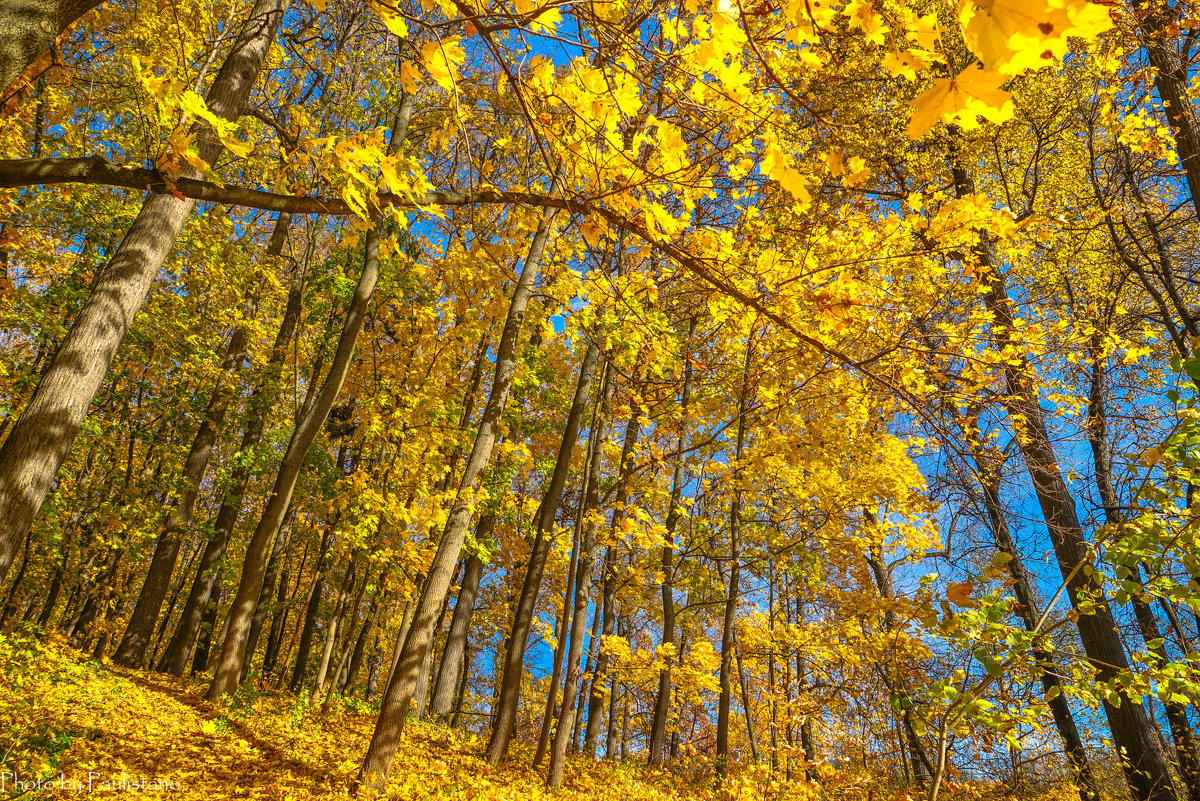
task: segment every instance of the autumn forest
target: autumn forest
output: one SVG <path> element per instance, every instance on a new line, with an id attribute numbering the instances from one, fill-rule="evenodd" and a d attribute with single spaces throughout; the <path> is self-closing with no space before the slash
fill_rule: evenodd
<path id="1" fill-rule="evenodd" d="M 0 797 L 184 798 L 993 799 L 1200 801 L 1200 153 L 1200 7 L 1184 0 L 169 0 L 0 0 Z"/>

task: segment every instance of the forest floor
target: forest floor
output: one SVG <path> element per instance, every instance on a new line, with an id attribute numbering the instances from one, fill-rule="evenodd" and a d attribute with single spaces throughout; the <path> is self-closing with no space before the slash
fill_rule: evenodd
<path id="1" fill-rule="evenodd" d="M 202 680 L 180 680 L 157 673 L 124 669 L 87 659 L 54 636 L 39 641 L 0 636 L 0 799 L 78 798 L 169 799 L 317 799 L 347 797 L 373 727 L 374 710 L 366 705 L 344 707 L 324 718 L 291 695 L 263 692 L 242 694 L 227 708 L 205 702 Z M 827 787 L 770 782 L 762 772 L 748 771 L 732 777 L 718 793 L 701 760 L 654 771 L 641 764 L 569 759 L 563 789 L 554 794 L 544 787 L 544 772 L 531 769 L 526 746 L 515 746 L 513 756 L 499 769 L 491 769 L 481 757 L 485 742 L 471 735 L 425 722 L 409 722 L 393 769 L 387 795 L 397 799 L 611 799 L 615 800 L 769 798 L 774 801 L 824 798 L 876 800 L 911 798 L 902 791 L 883 791 L 866 777 L 837 776 Z M 998 796 L 975 790 L 942 797 Z"/>

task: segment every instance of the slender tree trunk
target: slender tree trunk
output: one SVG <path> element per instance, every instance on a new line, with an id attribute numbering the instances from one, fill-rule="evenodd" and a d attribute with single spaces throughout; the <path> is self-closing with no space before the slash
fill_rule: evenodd
<path id="1" fill-rule="evenodd" d="M 191 669 L 192 673 L 204 672 L 207 668 L 212 648 L 212 642 L 216 632 L 217 616 L 222 593 L 221 576 L 219 572 L 213 576 L 212 587 L 200 624 Z"/>
<path id="2" fill-rule="evenodd" d="M 183 485 L 175 504 L 167 516 L 163 531 L 158 538 L 144 583 L 113 660 L 116 664 L 133 668 L 141 667 L 171 579 L 184 535 L 190 524 L 196 499 L 227 412 L 237 390 L 236 380 L 244 363 L 250 340 L 251 324 L 257 315 L 259 302 L 256 287 L 245 300 L 243 311 L 244 321 L 236 325 L 225 350 L 221 369 L 211 394 L 204 418 L 195 434 L 185 462 L 182 478 Z M 286 219 L 281 216 L 277 220 L 269 251 L 274 256 L 281 250 L 287 233 Z"/>
<path id="3" fill-rule="evenodd" d="M 23 549 L 22 559 L 17 573 L 11 585 L 3 608 L 0 612 L 0 629 L 3 629 L 7 620 L 15 611 L 17 591 L 25 576 L 29 561 L 30 553 L 32 549 L 32 527 L 26 534 Z"/>
<path id="4" fill-rule="evenodd" d="M 913 774 L 919 787 L 929 787 L 934 770 L 925 750 L 913 726 L 908 697 L 908 690 L 904 689 L 902 695 L 902 711 L 899 716 L 899 722 L 908 745 Z M 890 604 L 895 600 L 896 594 L 889 566 L 883 562 L 882 554 L 878 550 L 865 556 L 871 570 L 881 597 L 888 605 L 884 614 L 885 625 L 888 632 L 895 631 L 900 624 Z M 884 682 L 891 693 L 897 693 L 895 682 L 884 673 Z M 802 657 L 797 654 L 797 672 L 798 682 L 804 674 Z M 877 522 L 873 513 L 864 508 L 863 514 L 869 525 L 873 525 Z M 802 731 L 802 746 L 805 750 L 806 773 L 809 769 L 806 761 L 812 756 L 807 747 L 803 746 L 803 729 Z"/>
<path id="5" fill-rule="evenodd" d="M 248 545 L 238 590 L 229 613 L 230 621 L 213 682 L 206 694 L 213 703 L 234 690 L 245 660 L 250 621 L 263 583 L 266 553 L 289 503 L 309 448 L 325 421 L 340 391 L 351 366 L 358 337 L 379 277 L 379 229 L 383 224 L 382 217 L 376 217 L 367 233 L 363 269 L 346 315 L 338 345 L 328 373 L 319 392 L 296 426 L 262 517 Z M 387 152 L 394 153 L 406 136 L 414 104 L 413 96 L 406 94 L 402 100 L 392 128 Z"/>
<path id="6" fill-rule="evenodd" d="M 289 504 L 275 539 L 268 562 L 261 592 L 254 611 L 247 640 L 247 656 L 238 683 L 244 682 L 249 674 L 252 657 L 257 647 L 263 625 L 271 606 L 271 597 L 274 593 L 280 563 L 288 544 L 296 510 L 294 502 Z"/>
<path id="7" fill-rule="evenodd" d="M 165 652 L 156 669 L 177 676 L 183 676 L 189 652 L 193 646 L 211 588 L 216 566 L 223 558 L 242 506 L 242 502 L 252 474 L 251 460 L 244 458 L 237 462 L 215 520 L 214 533 L 206 544 L 193 584 L 176 628 Z M 276 384 L 300 318 L 304 285 L 304 269 L 293 282 L 267 366 L 266 374 L 252 394 L 248 405 L 249 412 L 238 454 L 246 458 L 259 444 L 269 415 L 279 394 Z M 276 230 L 289 224 L 282 214 Z M 315 242 L 315 235 L 310 242 L 306 266 Z"/>
<path id="8" fill-rule="evenodd" d="M 732 669 L 737 607 L 740 591 L 740 538 L 742 518 L 741 462 L 745 444 L 747 424 L 747 400 L 750 389 L 750 367 L 753 356 L 754 339 L 752 331 L 747 337 L 742 384 L 738 404 L 738 423 L 732 473 L 733 497 L 730 506 L 730 521 L 729 540 L 730 566 L 723 622 L 719 676 L 720 690 L 718 709 L 715 768 L 718 776 L 724 778 L 727 772 L 729 755 L 729 724 L 732 693 Z"/>
<path id="9" fill-rule="evenodd" d="M 1179 30 L 1181 7 L 1159 0 L 1135 0 L 1133 8 L 1138 20 L 1144 49 L 1155 71 L 1154 83 L 1172 134 L 1196 217 L 1200 221 L 1200 116 L 1189 94 L 1189 62 L 1181 55 L 1176 35 Z"/>
<path id="10" fill-rule="evenodd" d="M 495 766 L 504 758 L 515 726 L 528 637 L 548 551 L 548 536 L 551 531 L 566 480 L 581 421 L 586 410 L 599 352 L 595 344 L 590 341 L 581 365 L 575 393 L 568 415 L 550 484 L 542 500 L 537 519 L 537 527 L 505 652 L 499 695 L 487 756 L 489 763 Z"/>
<path id="11" fill-rule="evenodd" d="M 323 535 L 316 566 L 317 573 L 310 588 L 305 607 L 305 612 L 292 675 L 289 685 L 289 690 L 294 693 L 299 693 L 304 684 L 313 638 L 316 628 L 323 589 L 328 553 L 334 538 L 333 534 L 337 518 L 334 522 L 327 527 Z"/>
<path id="12" fill-rule="evenodd" d="M 584 528 L 575 580 L 573 606 L 570 617 L 570 644 L 568 652 L 561 710 L 556 727 L 547 783 L 552 789 L 561 786 L 570 735 L 574 727 L 575 699 L 579 692 L 581 659 L 592 579 L 596 558 L 598 520 L 600 495 L 599 491 L 604 445 L 608 437 L 608 427 L 615 384 L 607 364 L 602 370 L 598 413 L 593 414 L 591 438 L 592 442 L 588 475 L 585 510 L 582 516 Z"/>
<path id="13" fill-rule="evenodd" d="M 1105 386 L 1105 368 L 1098 341 L 1094 341 L 1091 353 L 1093 364 L 1089 403 L 1089 414 L 1086 430 L 1094 461 L 1096 481 L 1105 513 L 1106 523 L 1119 524 L 1121 519 L 1118 502 L 1112 479 L 1111 459 L 1107 439 L 1107 414 L 1104 396 Z M 1200 756 L 1197 752 L 1196 739 L 1188 718 L 1186 706 L 1170 700 L 1169 694 L 1163 704 L 1176 753 L 1178 768 L 1190 801 L 1200 801 Z M 1170 663 L 1158 622 L 1150 605 L 1141 593 L 1132 593 L 1131 601 L 1139 629 L 1146 643 L 1151 667 L 1157 670 Z M 1140 563 L 1127 566 L 1130 571 L 1130 580 L 1143 587 Z"/>
<path id="14" fill-rule="evenodd" d="M 458 492 L 414 612 L 412 625 L 385 694 L 379 718 L 354 790 L 364 785 L 372 792 L 381 793 L 384 788 L 412 699 L 421 663 L 432 639 L 435 619 L 446 595 L 472 516 L 472 508 L 500 429 L 501 418 L 508 399 L 518 361 L 517 348 L 525 313 L 553 225 L 555 211 L 549 210 L 543 216 L 516 284 L 498 348 L 495 374 L 490 394 L 471 453 L 466 464 Z M 561 193 L 566 176 L 565 165 L 559 168 L 552 183 L 550 195 Z"/>
<path id="15" fill-rule="evenodd" d="M 1086 598 L 1091 612 L 1080 616 L 1077 623 L 1085 653 L 1097 670 L 1099 681 L 1108 681 L 1130 666 L 1107 600 L 1086 567 L 1091 561 L 1090 551 L 1069 490 L 1058 463 L 1037 395 L 1030 381 L 1028 365 L 1022 360 L 1004 365 L 1004 373 L 1008 395 L 1005 402 L 1011 417 L 1020 423 L 1020 448 L 1074 609 Z M 1104 701 L 1104 708 L 1117 749 L 1125 755 L 1121 762 L 1133 798 L 1139 801 L 1173 801 L 1177 798 L 1163 750 L 1156 738 L 1154 726 L 1140 705 L 1121 690 L 1117 702 Z M 1009 351 L 1014 315 L 993 243 L 982 233 L 974 255 L 986 283 L 984 302 L 993 319 L 993 331 L 997 352 Z M 951 167 L 958 197 L 974 195 L 974 181 L 966 170 L 954 163 Z"/>
<path id="16" fill-rule="evenodd" d="M 320 662 L 309 701 L 310 705 L 315 704 L 320 700 L 324 689 L 332 656 L 335 649 L 346 612 L 350 594 L 355 577 L 357 553 L 351 555 L 346 568 L 342 583 L 339 589 L 334 609 L 328 624 Z"/>
<path id="17" fill-rule="evenodd" d="M 18 420 L 0 448 L 0 581 L 4 580 L 20 542 L 31 525 L 78 432 L 116 352 L 195 203 L 169 194 L 154 194 L 147 198 L 111 262 L 107 265 Z M 206 104 L 215 115 L 235 122 L 239 117 L 290 0 L 256 0 L 207 96 Z M 198 157 L 213 165 L 224 148 L 207 126 L 199 126 Z M 185 177 L 200 177 L 192 167 L 182 168 Z"/>
<path id="18" fill-rule="evenodd" d="M 663 618 L 662 645 L 674 648 L 676 617 L 673 587 L 674 571 L 674 537 L 682 512 L 682 496 L 686 465 L 685 451 L 692 376 L 692 362 L 685 357 L 684 377 L 681 395 L 681 416 L 669 509 L 665 525 L 665 538 L 661 560 L 663 578 L 660 586 Z M 648 761 L 650 765 L 660 764 L 665 755 L 667 721 L 670 708 L 672 684 L 671 663 L 667 662 L 660 672 L 650 735 Z M 694 334 L 695 324 L 694 319 L 689 329 L 688 344 Z"/>
<path id="19" fill-rule="evenodd" d="M 567 572 L 567 580 L 555 629 L 556 643 L 553 654 L 551 673 L 544 706 L 542 722 L 532 764 L 535 769 L 539 767 L 549 747 L 551 733 L 558 703 L 558 695 L 567 645 L 571 606 L 575 584 L 583 521 L 584 501 L 590 477 L 585 470 L 573 533 L 573 537 Z"/>

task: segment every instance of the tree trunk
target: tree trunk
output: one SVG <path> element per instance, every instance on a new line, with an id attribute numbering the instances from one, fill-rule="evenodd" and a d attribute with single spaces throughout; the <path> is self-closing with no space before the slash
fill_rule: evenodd
<path id="1" fill-rule="evenodd" d="M 730 506 L 730 566 L 723 621 L 719 675 L 720 691 L 718 709 L 715 768 L 718 776 L 724 778 L 727 772 L 729 755 L 728 740 L 732 683 L 731 679 L 737 608 L 740 589 L 740 536 L 742 520 L 741 460 L 743 456 L 747 424 L 747 400 L 750 389 L 750 367 L 753 356 L 753 330 L 747 336 L 742 385 L 738 405 L 738 423 L 734 456 L 731 461 L 733 496 Z"/>
<path id="2" fill-rule="evenodd" d="M 189 652 L 193 646 L 211 587 L 216 566 L 223 557 L 239 515 L 243 499 L 251 477 L 252 465 L 248 458 L 238 460 L 230 478 L 230 482 L 216 517 L 213 534 L 206 544 L 196 575 L 176 628 L 165 652 L 156 669 L 182 678 Z M 267 419 L 279 394 L 275 383 L 286 359 L 288 348 L 297 327 L 301 310 L 304 285 L 304 268 L 294 281 L 288 295 L 286 306 L 263 378 L 252 394 L 248 404 L 249 412 L 238 454 L 246 457 L 260 443 Z M 276 230 L 285 225 L 282 214 Z M 310 256 L 315 239 L 314 235 L 309 247 Z"/>
<path id="3" fill-rule="evenodd" d="M 598 413 L 593 414 L 591 435 L 592 443 L 588 475 L 584 521 L 584 534 L 581 540 L 578 564 L 575 580 L 573 608 L 570 617 L 570 646 L 568 652 L 561 710 L 556 727 L 547 783 L 553 789 L 561 786 L 570 735 L 573 729 L 577 695 L 579 691 L 581 658 L 593 572 L 596 560 L 598 517 L 600 496 L 599 491 L 604 445 L 607 438 L 612 399 L 616 383 L 606 365 L 602 370 Z"/>
<path id="4" fill-rule="evenodd" d="M 385 693 L 382 709 L 354 789 L 366 785 L 370 792 L 381 793 L 386 782 L 412 699 L 420 666 L 432 639 L 434 622 L 447 592 L 472 516 L 472 507 L 498 435 L 518 361 L 517 346 L 534 281 L 539 270 L 556 214 L 554 210 L 547 210 L 539 225 L 516 285 L 497 351 L 496 369 L 490 394 L 456 497 L 415 609 L 412 624 Z M 566 176 L 565 165 L 558 169 L 550 190 L 551 196 L 561 193 Z"/>
<path id="5" fill-rule="evenodd" d="M 1189 63 L 1180 55 L 1178 43 L 1174 37 L 1179 30 L 1181 7 L 1158 0 L 1135 0 L 1133 7 L 1135 14 L 1141 17 L 1139 21 L 1143 46 L 1150 62 L 1155 70 L 1154 83 L 1171 131 L 1197 220 L 1200 220 L 1200 119 L 1193 101 L 1189 96 Z"/>
<path id="6" fill-rule="evenodd" d="M 1035 390 L 1029 378 L 1029 367 L 1022 358 L 1017 364 L 1005 363 L 1004 374 L 1008 395 L 1004 402 L 1013 421 L 1021 421 L 1019 444 L 1074 609 L 1085 599 L 1097 599 L 1089 613 L 1080 615 L 1077 624 L 1084 649 L 1101 682 L 1109 681 L 1128 668 L 1128 660 L 1106 599 L 1089 572 L 1084 569 L 1091 562 L 1089 546 L 1075 511 L 1074 501 L 1063 478 Z M 1176 797 L 1165 755 L 1155 736 L 1154 726 L 1141 706 L 1121 690 L 1116 703 L 1104 701 L 1104 708 L 1117 750 L 1125 755 L 1121 763 L 1133 798 L 1139 801 L 1175 801 Z M 997 352 L 1009 352 L 1014 317 L 997 254 L 991 241 L 982 233 L 974 253 L 987 288 L 982 297 L 993 318 L 993 332 Z M 958 198 L 974 195 L 973 178 L 955 162 L 951 168 Z"/>
<path id="7" fill-rule="evenodd" d="M 506 647 L 499 694 L 487 756 L 490 765 L 496 766 L 506 755 L 519 707 L 520 687 L 529 632 L 543 575 L 549 545 L 547 537 L 551 531 L 565 484 L 581 421 L 586 410 L 599 353 L 596 343 L 589 342 L 580 369 L 576 389 L 568 415 L 550 484 L 539 508 L 536 531 Z"/>
<path id="8" fill-rule="evenodd" d="M 206 696 L 211 703 L 235 689 L 245 659 L 249 626 L 263 583 L 266 553 L 289 503 L 309 448 L 325 421 L 340 391 L 351 366 L 358 337 L 379 277 L 379 229 L 384 220 L 377 216 L 367 233 L 363 268 L 344 321 L 337 348 L 328 373 L 312 405 L 297 424 L 262 516 L 248 545 L 238 590 L 230 611 L 230 621 L 215 676 Z M 394 154 L 405 137 L 414 104 L 413 96 L 405 94 L 392 127 L 388 151 Z"/>
<path id="9" fill-rule="evenodd" d="M 103 0 L 10 0 L 0 5 L 0 101 L 6 101 L 20 86 L 13 86 L 19 78 L 34 78 L 51 65 L 56 41 L 76 21 L 101 4 Z"/>
<path id="10" fill-rule="evenodd" d="M 1089 393 L 1089 412 L 1086 430 L 1094 461 L 1096 481 L 1108 525 L 1121 523 L 1118 501 L 1112 479 L 1111 459 L 1107 439 L 1107 415 L 1104 397 L 1105 369 L 1103 360 L 1099 353 L 1099 342 L 1094 340 L 1091 355 L 1093 363 L 1092 378 Z M 1169 692 L 1163 703 L 1177 757 L 1177 765 L 1190 801 L 1200 801 L 1200 756 L 1197 752 L 1196 739 L 1188 719 L 1186 706 L 1171 700 Z M 1170 662 L 1153 609 L 1141 593 L 1132 593 L 1131 601 L 1139 629 L 1146 643 L 1150 668 L 1159 670 Z M 1141 566 L 1136 562 L 1126 567 L 1130 570 L 1130 580 L 1143 587 Z M 1159 682 L 1166 681 L 1170 685 L 1170 679 L 1157 678 Z"/>
<path id="11" fill-rule="evenodd" d="M 219 572 L 213 576 L 211 591 L 200 623 L 194 655 L 191 668 L 192 673 L 198 673 L 203 672 L 207 669 L 217 622 L 217 615 L 222 593 L 221 576 Z"/>
<path id="12" fill-rule="evenodd" d="M 477 595 L 483 572 L 484 562 L 473 553 L 467 563 L 443 653 L 440 667 L 431 702 L 430 715 L 434 720 L 445 721 L 451 713 L 457 684 L 462 665 Z M 490 539 L 496 518 L 493 512 L 485 512 L 477 524 L 475 538 L 478 543 Z"/>
<path id="13" fill-rule="evenodd" d="M 273 544 L 264 577 L 262 589 L 252 617 L 246 647 L 247 658 L 244 663 L 239 683 L 244 682 L 249 674 L 251 662 L 259 640 L 264 622 L 271 606 L 271 597 L 274 593 L 280 562 L 288 545 L 296 510 L 294 503 L 290 503 L 281 523 Z"/>
<path id="14" fill-rule="evenodd" d="M 259 303 L 255 288 L 245 301 L 242 322 L 235 327 L 225 350 L 221 369 L 211 394 L 204 418 L 194 437 L 186 459 L 182 476 L 182 488 L 174 507 L 167 516 L 163 531 L 158 538 L 144 583 L 120 644 L 112 661 L 125 667 L 140 668 L 145 660 L 147 648 L 172 576 L 184 534 L 190 524 L 196 499 L 229 406 L 236 394 L 237 386 L 236 380 L 244 362 L 250 340 L 250 325 L 257 315 Z M 281 216 L 277 221 L 269 250 L 274 256 L 281 250 L 287 231 L 286 221 Z"/>
<path id="15" fill-rule="evenodd" d="M 310 588 L 305 607 L 305 613 L 291 679 L 289 683 L 289 690 L 294 693 L 299 693 L 304 684 L 313 638 L 316 628 L 323 589 L 325 572 L 327 569 L 326 560 L 334 539 L 335 518 L 334 522 L 327 527 L 323 535 L 316 563 L 316 575 Z"/>
<path id="16" fill-rule="evenodd" d="M 33 521 L 78 432 L 116 352 L 195 203 L 169 194 L 153 194 L 147 199 L 110 263 L 95 282 L 94 288 L 18 420 L 0 448 L 0 581 L 4 581 L 19 544 Z M 239 117 L 290 0 L 256 0 L 206 98 L 207 107 L 218 116 L 235 122 Z M 199 126 L 198 156 L 213 165 L 224 148 L 207 126 Z M 180 172 L 186 177 L 199 178 L 199 172 L 186 166 Z"/>
<path id="17" fill-rule="evenodd" d="M 692 375 L 692 365 L 685 352 L 684 378 L 681 395 L 681 417 L 668 514 L 665 523 L 665 538 L 661 560 L 663 578 L 660 587 L 662 602 L 663 624 L 661 645 L 674 647 L 675 631 L 675 611 L 673 588 L 674 566 L 674 535 L 682 514 L 681 504 L 686 464 L 685 454 Z M 669 661 L 660 671 L 648 749 L 648 764 L 653 765 L 661 763 L 665 755 L 667 721 L 670 708 L 672 683 L 671 666 Z M 688 344 L 694 334 L 695 324 L 693 319 L 689 329 Z"/>

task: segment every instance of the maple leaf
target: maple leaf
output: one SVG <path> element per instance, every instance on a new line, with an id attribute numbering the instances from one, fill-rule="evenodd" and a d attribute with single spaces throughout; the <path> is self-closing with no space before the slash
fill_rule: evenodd
<path id="1" fill-rule="evenodd" d="M 977 117 L 981 116 L 994 123 L 999 124 L 1013 117 L 1012 95 L 999 87 L 1007 80 L 1004 75 L 977 68 L 969 69 L 951 79 L 941 78 L 913 101 L 914 111 L 909 124 L 909 136 L 916 139 L 924 135 L 939 121 L 956 123 L 968 130 L 978 127 Z"/>
<path id="2" fill-rule="evenodd" d="M 959 15 L 966 43 L 979 58 L 987 69 L 1013 75 L 1048 66 L 1061 59 L 1068 49 L 1068 37 L 1094 38 L 1113 26 L 1107 8 L 1082 0 L 966 0 L 960 8 Z"/>

